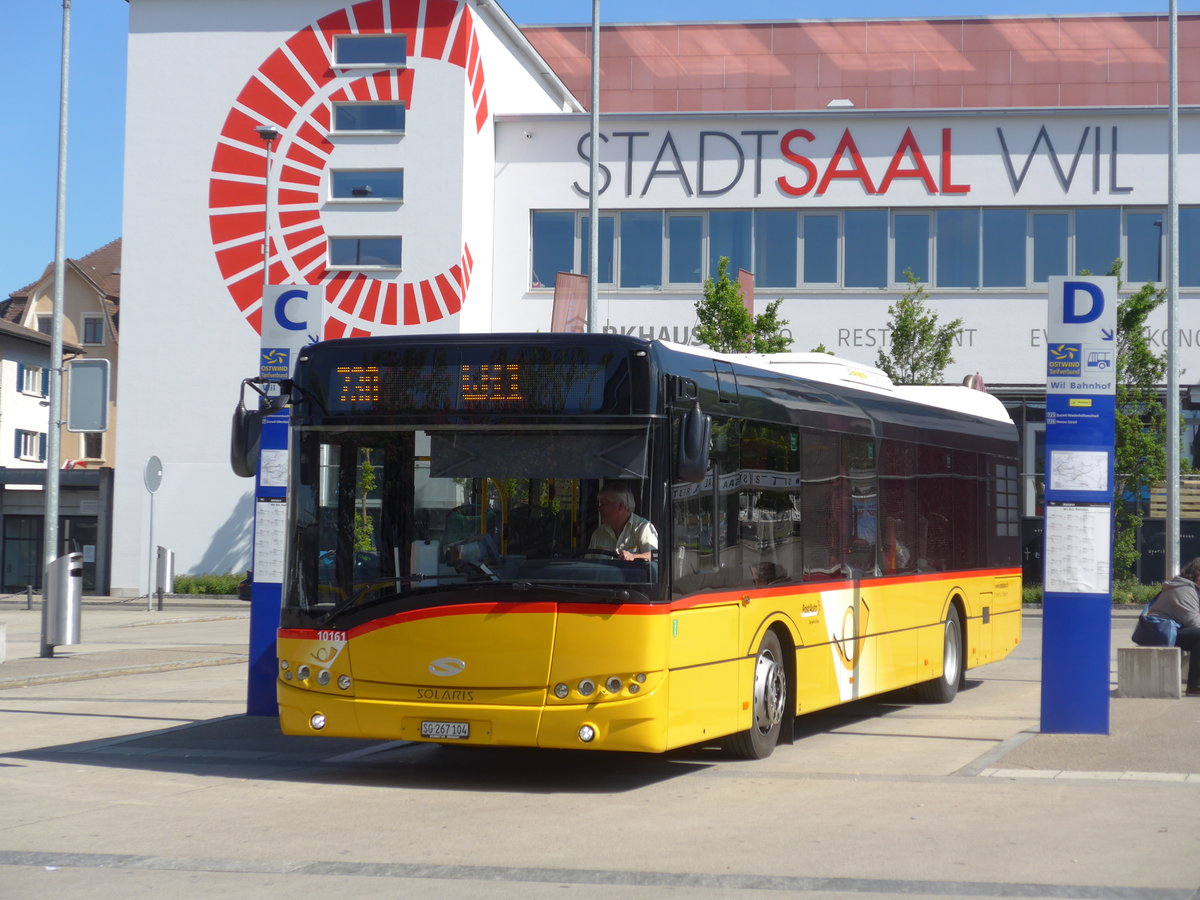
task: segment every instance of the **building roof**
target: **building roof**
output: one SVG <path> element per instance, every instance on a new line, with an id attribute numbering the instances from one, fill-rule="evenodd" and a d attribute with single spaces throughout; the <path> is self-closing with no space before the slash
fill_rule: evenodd
<path id="1" fill-rule="evenodd" d="M 103 310 L 112 323 L 114 336 L 118 333 L 121 279 L 120 274 L 122 239 L 118 238 L 82 257 L 66 260 L 66 264 L 92 285 L 103 299 Z M 52 282 L 54 271 L 54 263 L 47 264 L 39 278 L 9 295 L 8 299 L 0 302 L 0 322 L 20 323 L 24 318 L 30 297 L 43 285 Z"/>
<path id="2" fill-rule="evenodd" d="M 51 336 L 8 321 L 0 320 L 0 338 L 13 338 L 49 348 L 51 343 Z M 84 352 L 84 348 L 79 345 L 63 342 L 63 353 L 79 355 Z"/>
<path id="3" fill-rule="evenodd" d="M 1165 106 L 1168 102 L 1168 17 L 1164 14 L 690 23 L 601 25 L 601 112 L 823 110 L 834 100 L 850 100 L 856 109 L 1048 108 Z M 522 26 L 523 33 L 585 106 L 590 106 L 590 25 Z M 1179 104 L 1200 105 L 1200 14 L 1178 15 Z"/>

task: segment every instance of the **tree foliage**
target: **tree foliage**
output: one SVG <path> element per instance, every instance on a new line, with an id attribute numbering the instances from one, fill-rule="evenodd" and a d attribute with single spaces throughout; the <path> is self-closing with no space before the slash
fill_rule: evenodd
<path id="1" fill-rule="evenodd" d="M 903 295 L 888 308 L 890 335 L 888 347 L 878 353 L 876 365 L 885 372 L 894 383 L 912 385 L 941 383 L 945 369 L 953 360 L 953 344 L 962 326 L 961 317 L 939 327 L 937 314 L 926 308 L 925 302 L 927 298 L 924 287 L 910 269 L 904 272 L 909 284 Z"/>
<path id="2" fill-rule="evenodd" d="M 730 280 L 727 273 L 729 257 L 720 257 L 718 265 L 717 279 L 706 278 L 703 287 L 703 298 L 695 303 L 695 307 L 700 325 L 695 335 L 714 351 L 732 353 L 767 353 L 787 351 L 793 341 L 781 331 L 789 322 L 779 318 L 778 312 L 782 299 L 776 300 L 769 304 L 763 313 L 753 316 L 746 310 L 740 284 L 735 280 Z"/>
<path id="3" fill-rule="evenodd" d="M 1143 520 L 1140 499 L 1148 488 L 1162 483 L 1166 476 L 1167 413 L 1157 386 L 1165 380 L 1166 356 L 1153 350 L 1146 331 L 1147 318 L 1166 300 L 1166 290 L 1147 282 L 1139 290 L 1118 301 L 1115 420 L 1114 546 L 1113 555 L 1114 572 L 1119 579 L 1131 571 L 1137 560 L 1136 534 Z M 1118 277 L 1118 293 L 1122 286 L 1120 275 L 1124 263 L 1119 259 L 1114 261 L 1109 274 Z"/>

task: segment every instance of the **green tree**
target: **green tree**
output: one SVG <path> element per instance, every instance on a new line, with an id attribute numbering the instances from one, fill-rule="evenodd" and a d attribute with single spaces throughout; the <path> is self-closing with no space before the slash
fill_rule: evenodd
<path id="1" fill-rule="evenodd" d="M 375 551 L 374 523 L 367 510 L 368 495 L 377 488 L 376 468 L 371 460 L 371 450 L 364 449 L 361 456 L 356 485 L 359 505 L 354 514 L 354 550 L 359 551 Z"/>
<path id="2" fill-rule="evenodd" d="M 746 310 L 741 287 L 737 281 L 729 279 L 727 272 L 729 257 L 720 257 L 716 281 L 711 278 L 705 279 L 702 299 L 696 302 L 695 306 L 700 325 L 695 335 L 714 351 L 733 353 L 768 353 L 786 351 L 793 341 L 780 331 L 788 322 L 779 318 L 778 311 L 783 299 L 774 300 L 763 313 L 753 316 Z"/>
<path id="3" fill-rule="evenodd" d="M 885 372 L 894 383 L 914 385 L 941 383 L 945 369 L 953 360 L 952 347 L 962 325 L 961 317 L 939 327 L 937 314 L 925 307 L 926 295 L 924 287 L 910 269 L 904 271 L 909 286 L 900 299 L 888 307 L 890 339 L 887 349 L 878 351 L 876 365 Z"/>
<path id="4" fill-rule="evenodd" d="M 1118 301 L 1115 418 L 1114 548 L 1114 572 L 1118 580 L 1126 580 L 1137 559 L 1136 534 L 1144 518 L 1140 497 L 1148 487 L 1162 483 L 1166 476 L 1166 429 L 1167 413 L 1158 389 L 1166 374 L 1166 354 L 1154 352 L 1147 335 L 1146 324 L 1149 317 L 1166 299 L 1166 290 L 1147 282 L 1139 290 Z M 1123 285 L 1119 277 L 1124 263 L 1117 258 L 1108 273 L 1118 278 L 1118 294 Z"/>

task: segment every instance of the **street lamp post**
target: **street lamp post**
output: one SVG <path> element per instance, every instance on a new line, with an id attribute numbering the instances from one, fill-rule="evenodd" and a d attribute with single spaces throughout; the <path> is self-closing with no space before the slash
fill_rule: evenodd
<path id="1" fill-rule="evenodd" d="M 253 542 L 249 648 L 250 652 L 247 687 L 247 715 L 275 716 L 278 712 L 274 688 L 276 651 L 275 646 L 281 595 L 275 560 L 260 556 L 259 530 L 282 527 L 271 514 L 281 508 L 277 503 L 283 499 L 281 488 L 264 486 L 260 471 L 255 483 Z M 267 307 L 270 282 L 271 170 L 273 144 L 280 138 L 280 131 L 272 125 L 260 125 L 254 130 L 266 145 L 264 184 L 264 212 L 262 294 L 262 322 L 265 335 L 269 314 Z M 286 424 L 271 421 L 269 416 L 262 426 L 261 442 L 262 448 L 287 446 Z"/>
<path id="2" fill-rule="evenodd" d="M 264 180 L 264 223 L 263 246 L 263 302 L 266 303 L 266 295 L 269 282 L 270 243 L 269 231 L 270 227 L 271 198 L 270 184 L 272 151 L 274 142 L 279 138 L 280 132 L 272 125 L 258 125 L 255 130 L 259 137 L 266 144 L 266 158 Z"/>

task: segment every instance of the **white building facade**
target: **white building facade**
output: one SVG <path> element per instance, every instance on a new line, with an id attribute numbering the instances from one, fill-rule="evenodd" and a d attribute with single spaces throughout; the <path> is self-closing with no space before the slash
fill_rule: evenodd
<path id="1" fill-rule="evenodd" d="M 243 0 L 237 3 L 137 0 L 131 3 L 122 306 L 122 346 L 112 585 L 117 594 L 146 591 L 147 555 L 156 544 L 173 548 L 178 572 L 232 572 L 249 566 L 253 485 L 230 474 L 227 425 L 243 378 L 256 374 L 262 311 L 264 221 L 270 233 L 270 284 L 311 286 L 323 300 L 321 336 L 549 330 L 556 273 L 587 271 L 588 114 L 496 5 L 444 0 L 371 0 L 345 7 L 329 0 Z M 1161 107 L 1038 109 L 749 111 L 622 113 L 602 117 L 599 297 L 592 328 L 694 343 L 695 302 L 721 256 L 754 274 L 758 305 L 779 298 L 797 351 L 818 347 L 870 364 L 887 343 L 888 309 L 915 273 L 942 321 L 963 320 L 949 381 L 980 372 L 989 387 L 1018 404 L 1037 403 L 1045 377 L 1046 278 L 1085 269 L 1104 273 L 1120 257 L 1129 284 L 1162 280 L 1167 121 Z M 1183 303 L 1200 297 L 1200 185 L 1185 177 L 1180 185 Z M 1200 381 L 1200 321 L 1179 331 L 1183 383 Z M 1181 116 L 1182 173 L 1196 168 L 1200 121 L 1189 107 Z M 163 461 L 163 478 L 152 505 L 142 466 L 152 455 Z M 1039 445 L 1035 420 L 1025 429 L 1031 477 Z M 260 124 L 275 127 L 267 189 L 268 148 L 255 131 Z M 1028 478 L 1025 512 L 1036 515 L 1035 478 Z M 1151 333 L 1161 344 L 1165 313 Z"/>

